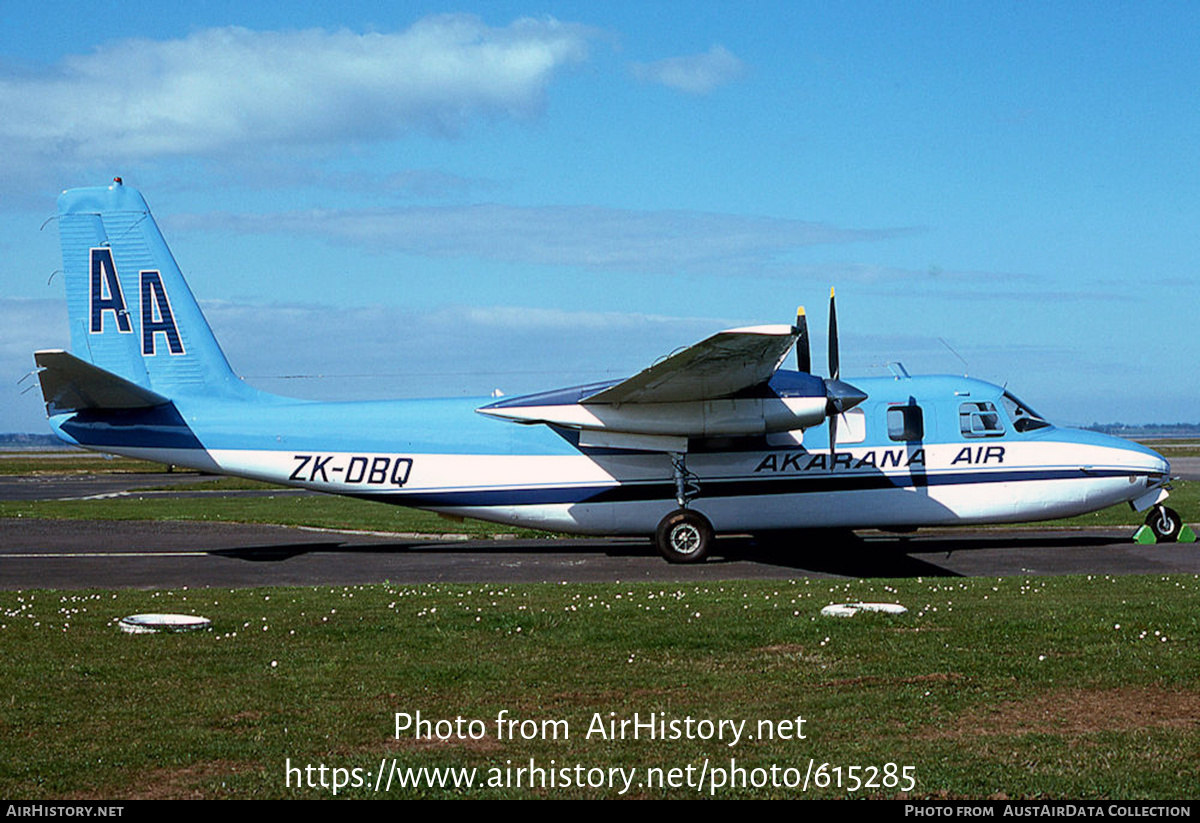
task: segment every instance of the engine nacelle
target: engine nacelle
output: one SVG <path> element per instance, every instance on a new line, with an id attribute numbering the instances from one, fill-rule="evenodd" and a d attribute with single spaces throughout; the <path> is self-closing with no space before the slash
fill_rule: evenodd
<path id="1" fill-rule="evenodd" d="M 556 405 L 511 405 L 479 409 L 481 413 L 521 423 L 544 423 L 584 431 L 601 431 L 618 433 L 686 437 L 723 437 L 756 436 L 811 427 L 823 423 L 826 417 L 827 398 L 823 397 L 797 397 L 781 398 L 776 396 L 657 403 L 601 404 L 580 403 Z"/>

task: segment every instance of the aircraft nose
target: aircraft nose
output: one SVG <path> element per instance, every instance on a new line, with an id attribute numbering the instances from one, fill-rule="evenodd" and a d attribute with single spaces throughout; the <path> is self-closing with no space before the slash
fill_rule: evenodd
<path id="1" fill-rule="evenodd" d="M 1169 476 L 1170 470 L 1170 462 L 1158 452 L 1138 444 L 1130 444 L 1127 448 L 1131 467 L 1154 474 L 1160 474 L 1164 476 Z"/>
<path id="2" fill-rule="evenodd" d="M 1157 470 L 1161 471 L 1168 476 L 1170 473 L 1170 464 L 1168 460 L 1160 455 L 1158 460 L 1158 464 L 1159 468 Z"/>

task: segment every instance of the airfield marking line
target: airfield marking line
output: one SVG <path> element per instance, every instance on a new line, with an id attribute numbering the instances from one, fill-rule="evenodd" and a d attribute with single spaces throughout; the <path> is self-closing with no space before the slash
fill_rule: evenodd
<path id="1" fill-rule="evenodd" d="M 286 497 L 304 496 L 312 493 L 307 490 L 284 489 L 280 490 L 264 489 L 236 489 L 232 490 L 210 489 L 188 489 L 185 483 L 177 489 L 166 490 L 162 489 L 136 490 L 129 490 L 81 496 L 55 498 L 56 501 L 64 502 L 75 501 L 92 501 L 135 497 L 139 499 L 169 497 L 201 497 L 210 495 L 224 497 L 254 496 L 259 497 L 275 496 Z"/>
<path id="2" fill-rule="evenodd" d="M 203 551 L 164 551 L 160 552 L 48 552 L 26 553 L 0 553 L 0 560 L 9 559 L 52 559 L 114 557 L 136 559 L 147 557 L 190 557 L 207 556 L 211 552 Z"/>
<path id="3" fill-rule="evenodd" d="M 459 533 L 444 533 L 440 534 L 405 532 L 401 533 L 381 531 L 330 528 L 307 526 L 293 526 L 298 530 L 319 533 L 325 533 L 380 537 L 429 541 L 463 542 L 475 539 L 489 539 L 485 537 L 476 537 L 469 534 Z"/>

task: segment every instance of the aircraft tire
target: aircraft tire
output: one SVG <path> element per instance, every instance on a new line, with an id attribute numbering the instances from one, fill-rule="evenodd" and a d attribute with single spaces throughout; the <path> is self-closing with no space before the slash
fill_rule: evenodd
<path id="1" fill-rule="evenodd" d="M 1183 526 L 1181 516 L 1173 509 L 1161 505 L 1153 508 L 1147 517 L 1146 524 L 1153 532 L 1158 542 L 1176 542 Z"/>
<path id="2" fill-rule="evenodd" d="M 702 563 L 707 557 L 715 536 L 711 523 L 700 513 L 687 509 L 679 509 L 670 513 L 660 521 L 655 537 L 655 545 L 666 560 L 673 563 Z"/>

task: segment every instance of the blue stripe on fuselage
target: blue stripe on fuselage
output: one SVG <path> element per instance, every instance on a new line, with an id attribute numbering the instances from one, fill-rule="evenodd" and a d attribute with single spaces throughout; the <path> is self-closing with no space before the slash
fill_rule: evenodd
<path id="1" fill-rule="evenodd" d="M 203 446 L 173 404 L 169 403 L 155 407 L 134 409 L 90 409 L 51 417 L 51 427 L 59 437 L 74 444 L 102 450 L 124 448 L 200 450 Z"/>
<path id="2" fill-rule="evenodd" d="M 1118 469 L 1089 470 L 1086 474 L 1078 468 L 1050 468 L 1003 471 L 986 471 L 901 474 L 859 473 L 813 477 L 756 479 L 734 478 L 705 478 L 703 500 L 729 498 L 936 487 L 967 486 L 989 483 L 1013 483 L 1035 481 L 1097 479 L 1148 475 L 1150 473 Z M 675 483 L 650 481 L 605 485 L 546 487 L 520 487 L 402 492 L 355 495 L 362 498 L 402 505 L 422 507 L 480 507 L 594 503 L 617 503 L 674 499 Z"/>

